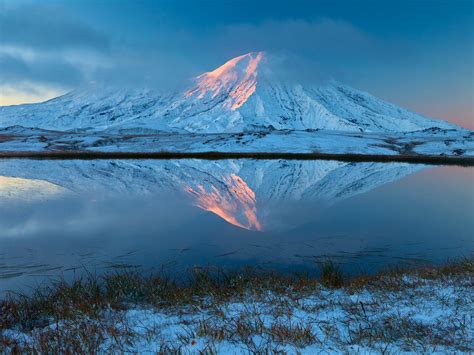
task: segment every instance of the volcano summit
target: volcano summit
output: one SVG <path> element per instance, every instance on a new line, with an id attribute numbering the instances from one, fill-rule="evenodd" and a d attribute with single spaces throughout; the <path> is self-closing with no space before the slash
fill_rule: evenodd
<path id="1" fill-rule="evenodd" d="M 169 152 L 185 153 L 200 152 L 292 153 L 386 155 L 426 155 L 442 157 L 474 155 L 473 133 L 445 121 L 425 117 L 388 103 L 367 93 L 353 89 L 334 80 L 311 84 L 285 80 L 274 58 L 264 52 L 253 52 L 232 59 L 216 69 L 198 76 L 184 89 L 166 93 L 148 89 L 121 89 L 92 86 L 80 89 L 42 103 L 0 107 L 0 131 L 4 136 L 1 151 L 42 151 Z"/>
<path id="2" fill-rule="evenodd" d="M 371 132 L 406 132 L 431 128 L 452 129 L 457 127 L 444 121 L 427 118 L 398 107 L 370 95 L 334 81 L 316 85 L 307 85 L 281 80 L 277 69 L 271 67 L 272 58 L 263 52 L 255 52 L 233 58 L 215 70 L 203 74 L 193 79 L 193 84 L 182 92 L 178 92 L 168 95 L 150 90 L 117 90 L 92 87 L 75 91 L 43 103 L 14 106 L 0 108 L 0 125 L 4 127 L 13 125 L 58 130 L 67 130 L 81 128 L 104 129 L 112 127 L 144 127 L 165 130 L 210 133 L 237 132 L 257 127 L 272 127 L 279 130 L 325 129 L 329 130 Z"/>

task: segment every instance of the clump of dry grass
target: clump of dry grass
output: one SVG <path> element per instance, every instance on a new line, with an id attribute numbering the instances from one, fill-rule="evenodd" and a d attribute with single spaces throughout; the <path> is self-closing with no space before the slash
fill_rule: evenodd
<path id="1" fill-rule="evenodd" d="M 314 332 L 312 325 L 308 323 L 302 322 L 295 323 L 289 322 L 273 323 L 269 330 L 269 334 L 271 335 L 272 339 L 280 343 L 293 345 L 298 348 L 303 348 L 314 343 L 318 342 L 318 339 Z"/>
<path id="2" fill-rule="evenodd" d="M 342 270 L 338 265 L 331 261 L 327 261 L 320 264 L 320 279 L 322 284 L 327 287 L 335 288 L 339 288 L 343 286 L 344 282 L 344 276 Z"/>

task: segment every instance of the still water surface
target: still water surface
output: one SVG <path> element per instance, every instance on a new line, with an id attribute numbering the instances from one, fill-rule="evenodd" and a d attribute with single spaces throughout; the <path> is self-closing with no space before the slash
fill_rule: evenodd
<path id="1" fill-rule="evenodd" d="M 190 267 L 212 265 L 234 268 L 249 266 L 288 271 L 314 271 L 318 262 L 330 259 L 341 264 L 347 272 L 373 272 L 388 265 L 427 262 L 441 262 L 447 259 L 472 255 L 474 248 L 474 168 L 438 167 L 397 163 L 350 163 L 331 161 L 178 160 L 158 161 L 151 160 L 123 161 L 44 161 L 7 159 L 0 161 L 0 294 L 7 290 L 24 291 L 52 277 L 70 277 L 86 271 L 100 272 L 132 267 L 144 272 L 162 269 L 171 274 L 176 274 Z"/>

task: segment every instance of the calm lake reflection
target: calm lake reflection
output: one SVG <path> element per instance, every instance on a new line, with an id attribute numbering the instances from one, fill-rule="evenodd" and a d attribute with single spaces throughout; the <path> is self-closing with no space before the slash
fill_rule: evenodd
<path id="1" fill-rule="evenodd" d="M 341 263 L 347 272 L 374 271 L 388 264 L 444 261 L 449 258 L 471 255 L 474 249 L 474 169 L 457 167 L 431 167 L 398 163 L 351 163 L 331 161 L 265 161 L 243 160 L 211 161 L 194 160 L 56 161 L 12 160 L 0 160 L 0 293 L 10 290 L 21 290 L 34 286 L 52 276 L 71 276 L 87 270 L 98 271 L 135 267 L 144 272 L 161 268 L 175 274 L 192 266 L 218 265 L 230 268 L 239 268 L 247 265 L 292 271 L 315 270 L 316 262 L 328 259 Z"/>

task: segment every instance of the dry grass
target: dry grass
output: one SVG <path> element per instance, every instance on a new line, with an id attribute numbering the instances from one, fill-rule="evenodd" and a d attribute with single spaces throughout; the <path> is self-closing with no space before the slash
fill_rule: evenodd
<path id="1" fill-rule="evenodd" d="M 284 293 L 293 292 L 300 295 L 310 292 L 318 284 L 318 280 L 299 275 L 284 276 L 271 272 L 260 272 L 250 269 L 240 272 L 225 272 L 219 270 L 195 268 L 191 270 L 188 280 L 180 281 L 161 276 L 145 276 L 133 271 L 128 271 L 100 276 L 89 273 L 70 282 L 63 279 L 52 281 L 50 285 L 39 288 L 29 295 L 9 294 L 5 299 L 0 301 L 0 330 L 14 327 L 24 330 L 29 330 L 47 325 L 54 319 L 75 319 L 85 315 L 93 319 L 99 318 L 105 309 L 123 310 L 131 304 L 151 306 L 157 309 L 168 309 L 186 306 L 191 307 L 207 307 L 209 298 L 218 303 L 250 297 L 257 297 L 269 291 L 276 293 Z"/>
<path id="2" fill-rule="evenodd" d="M 320 264 L 320 280 L 323 285 L 327 287 L 338 288 L 342 287 L 344 282 L 344 276 L 342 270 L 338 265 L 331 261 L 327 261 Z"/>
<path id="3" fill-rule="evenodd" d="M 0 352 L 25 353 L 94 353 L 106 350 L 118 352 L 128 351 L 138 341 L 157 344 L 154 350 L 160 353 L 182 353 L 195 346 L 197 339 L 204 339 L 206 343 L 199 348 L 205 353 L 217 353 L 221 343 L 237 345 L 250 352 L 283 352 L 289 349 L 303 349 L 309 346 L 331 347 L 346 351 L 352 346 L 358 346 L 380 352 L 391 352 L 392 347 L 398 350 L 429 352 L 439 350 L 474 351 L 471 342 L 473 317 L 462 313 L 466 306 L 472 307 L 473 299 L 465 296 L 473 290 L 474 258 L 446 263 L 439 267 L 426 266 L 413 269 L 391 269 L 373 276 L 365 275 L 347 279 L 336 264 L 328 261 L 319 265 L 321 276 L 317 279 L 302 275 L 284 275 L 253 270 L 228 273 L 215 269 L 193 269 L 186 280 L 172 280 L 162 275 L 143 276 L 135 272 L 116 273 L 100 276 L 90 274 L 70 282 L 59 280 L 28 295 L 10 295 L 0 302 Z M 412 309 L 420 299 L 434 297 L 427 285 L 447 285 L 454 287 L 461 285 L 455 300 L 436 296 L 436 304 L 455 310 L 432 326 L 416 319 L 416 314 L 402 314 L 408 304 Z M 129 309 L 149 309 L 156 313 L 180 317 L 180 329 L 172 340 L 162 334 L 163 324 L 138 326 L 126 316 Z M 351 295 L 362 295 L 370 291 L 371 299 L 352 299 Z M 324 315 L 336 309 L 343 316 L 339 319 Z"/>
<path id="4" fill-rule="evenodd" d="M 381 271 L 374 275 L 358 275 L 347 282 L 346 287 L 351 290 L 359 290 L 362 288 L 379 288 L 392 291 L 403 290 L 409 287 L 413 288 L 426 280 L 441 280 L 447 278 L 451 280 L 458 278 L 466 279 L 466 275 L 474 276 L 474 257 L 455 260 L 449 260 L 439 266 L 425 265 L 420 265 L 412 268 L 402 267 L 391 267 Z M 403 278 L 411 275 L 412 279 L 408 284 Z"/>

